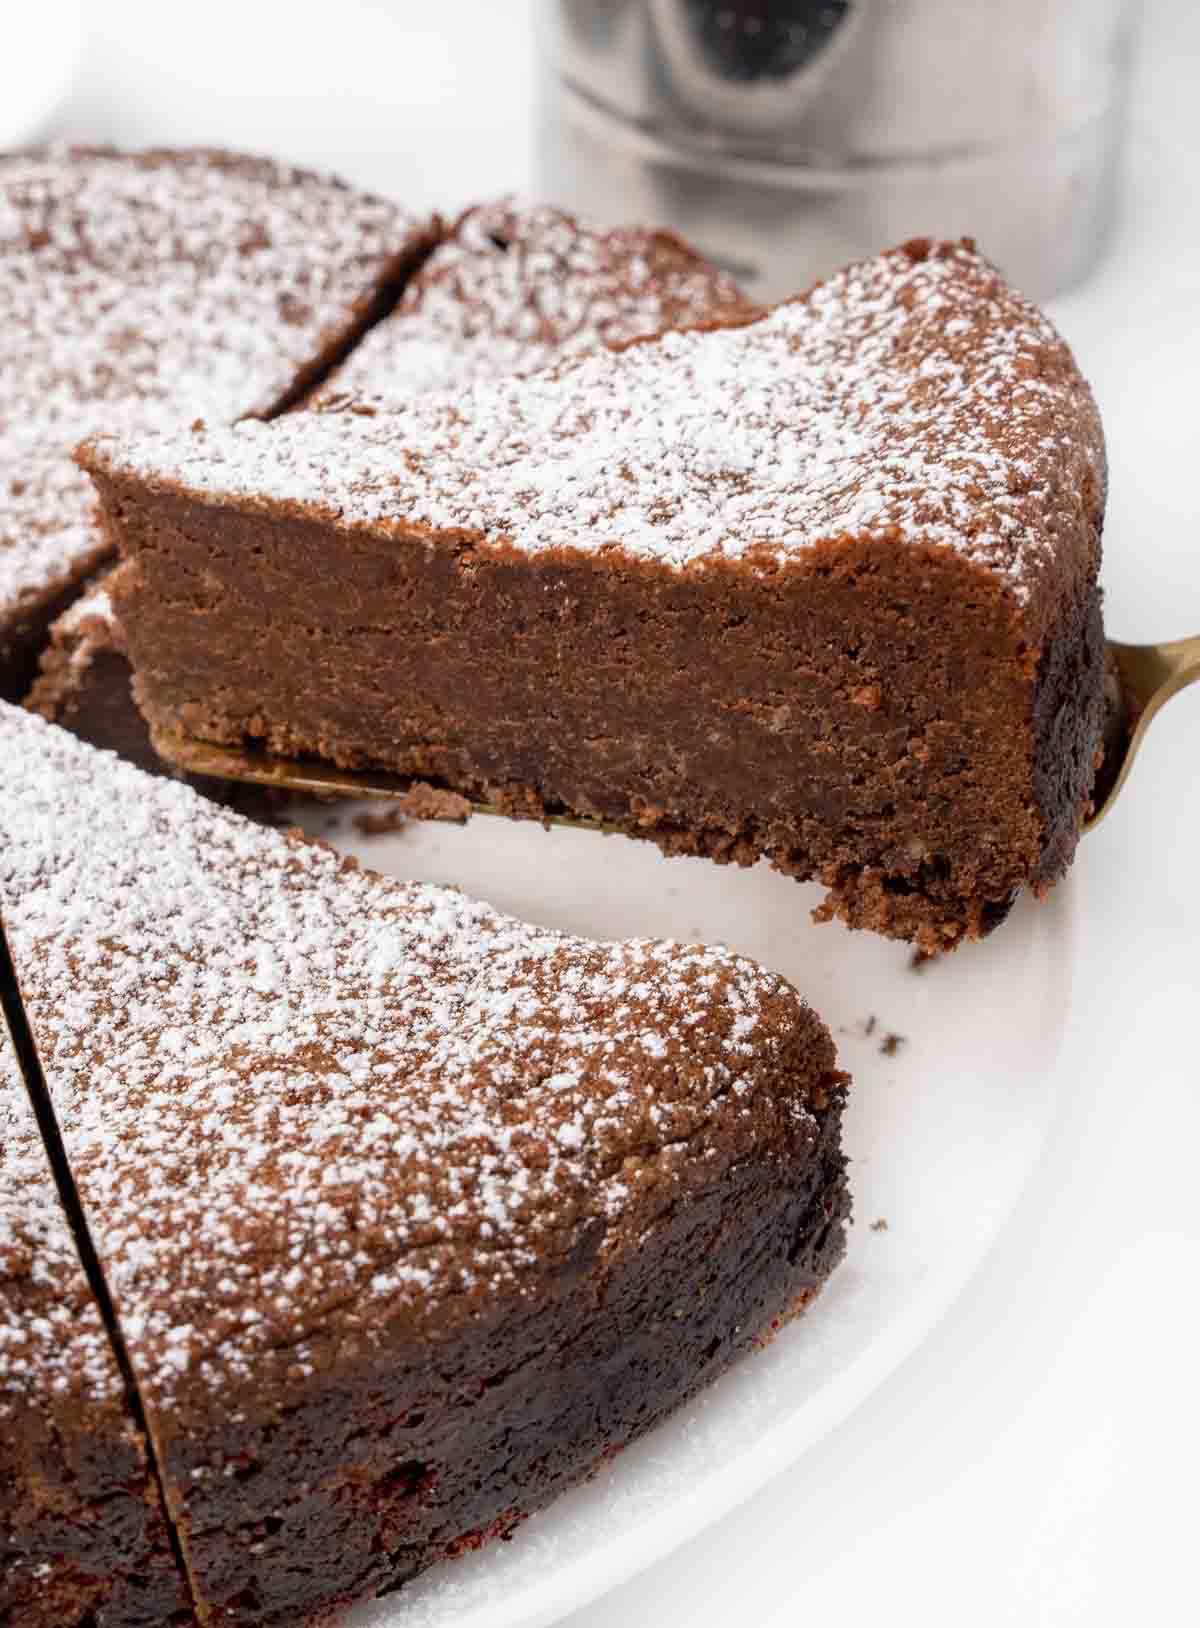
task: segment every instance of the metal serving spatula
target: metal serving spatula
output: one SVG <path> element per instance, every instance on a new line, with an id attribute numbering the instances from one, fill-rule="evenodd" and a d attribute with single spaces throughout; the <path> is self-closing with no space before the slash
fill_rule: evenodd
<path id="1" fill-rule="evenodd" d="M 1129 645 L 1109 640 L 1109 707 L 1104 743 L 1104 761 L 1098 773 L 1091 814 L 1084 820 L 1084 830 L 1093 829 L 1110 811 L 1124 785 L 1151 721 L 1172 696 L 1200 677 L 1200 636 L 1152 645 Z M 403 801 L 413 793 L 413 780 L 381 770 L 344 770 L 316 759 L 287 759 L 246 747 L 220 746 L 155 730 L 152 742 L 161 757 L 185 772 L 303 793 Z M 621 828 L 601 820 L 578 816 L 548 816 L 552 823 L 589 829 L 615 831 Z M 486 802 L 470 800 L 472 812 L 504 815 L 510 811 Z"/>
<path id="2" fill-rule="evenodd" d="M 1145 645 L 1131 645 L 1108 640 L 1109 707 L 1104 742 L 1104 760 L 1098 773 L 1091 814 L 1084 821 L 1084 830 L 1092 829 L 1109 813 L 1124 785 L 1150 724 L 1169 699 L 1200 678 L 1200 635 L 1171 642 Z"/>

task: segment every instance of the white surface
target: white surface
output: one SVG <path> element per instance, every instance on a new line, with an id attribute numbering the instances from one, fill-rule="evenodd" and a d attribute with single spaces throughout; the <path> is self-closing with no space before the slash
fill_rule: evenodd
<path id="1" fill-rule="evenodd" d="M 845 1262 L 810 1311 L 649 1439 L 622 1453 L 604 1475 L 526 1524 L 511 1541 L 432 1572 L 393 1598 L 354 1614 L 354 1628 L 534 1628 L 599 1595 L 733 1508 L 845 1417 L 921 1343 L 986 1254 L 1038 1159 L 1058 1104 L 1061 1075 L 1055 1065 L 1067 1010 L 1073 954 L 1073 888 L 1064 886 L 1047 907 L 1023 901 L 1003 931 L 975 950 L 915 973 L 907 947 L 812 924 L 807 913 L 820 895 L 764 868 L 735 873 L 699 860 L 665 860 L 648 844 L 479 817 L 463 828 L 413 824 L 397 835 L 362 838 L 346 812 L 304 811 L 307 828 L 389 874 L 455 884 L 526 919 L 606 938 L 646 935 L 727 942 L 780 970 L 808 994 L 836 1034 L 841 1058 L 856 1080 L 845 1129 L 857 1216 Z M 905 1036 L 895 1057 L 880 1050 L 888 1033 Z"/>
<path id="2" fill-rule="evenodd" d="M 54 115 L 58 114 L 79 68 L 83 39 L 80 0 L 38 0 L 37 4 L 25 8 L 15 32 L 5 16 L 3 45 L 0 49 L 0 150 L 25 144 L 40 137 Z"/>
<path id="3" fill-rule="evenodd" d="M 995 1250 L 935 1332 L 860 1408 L 719 1525 L 570 1619 L 572 1628 L 706 1628 L 710 1624 L 920 1620 L 929 1628 L 1193 1623 L 1197 1616 L 1193 1558 L 1200 1340 L 1194 1307 L 1200 1240 L 1196 1165 L 1200 1143 L 1200 686 L 1174 702 L 1156 725 L 1123 804 L 1083 846 L 1072 883 L 1078 951 L 1055 1085 L 1061 1105 L 1037 1168 Z M 456 202 L 530 181 L 529 0 L 458 0 L 436 8 L 368 0 L 329 5 L 211 0 L 202 8 L 97 0 L 92 55 L 62 132 L 125 141 L 222 139 L 328 164 L 419 203 Z M 1200 11 L 1185 0 L 1163 0 L 1146 11 L 1124 203 L 1113 250 L 1098 277 L 1054 309 L 1096 386 L 1109 433 L 1112 482 L 1105 572 L 1110 630 L 1124 638 L 1162 638 L 1200 631 L 1200 109 L 1193 84 L 1200 53 Z M 961 1019 L 977 1024 L 984 1059 L 1006 1050 L 1013 1018 L 973 996 Z M 921 1032 L 921 1069 L 938 1082 L 937 1034 Z M 852 989 L 838 989 L 844 1011 L 862 1017 Z"/>

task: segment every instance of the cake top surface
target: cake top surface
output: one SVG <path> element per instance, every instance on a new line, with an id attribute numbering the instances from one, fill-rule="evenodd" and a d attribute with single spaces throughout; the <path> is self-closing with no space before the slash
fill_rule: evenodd
<path id="1" fill-rule="evenodd" d="M 854 265 L 755 321 L 707 331 L 673 332 L 618 352 L 592 352 L 531 378 L 473 385 L 467 391 L 375 415 L 299 414 L 273 424 L 100 442 L 83 454 L 88 465 L 184 489 L 205 499 L 309 513 L 346 527 L 394 528 L 398 536 L 440 531 L 533 554 L 558 548 L 595 553 L 612 550 L 680 570 L 713 560 L 746 560 L 769 569 L 841 536 L 875 536 L 947 549 L 994 574 L 1019 602 L 1043 579 L 1081 574 L 1096 525 L 1087 505 L 1104 491 L 1103 444 L 1093 397 L 1049 319 L 1012 290 L 971 245 L 918 242 Z"/>
<path id="2" fill-rule="evenodd" d="M 80 437 L 105 429 L 184 424 L 202 416 L 216 423 L 271 410 L 292 390 L 298 378 L 364 314 L 378 286 L 430 229 L 391 203 L 356 193 L 335 180 L 269 161 L 202 150 L 130 154 L 83 148 L 0 155 L 0 497 L 0 606 L 61 577 L 64 564 L 99 546 L 89 499 L 68 459 Z"/>
<path id="3" fill-rule="evenodd" d="M 123 1405 L 121 1381 L 104 1326 L 91 1295 L 57 1191 L 4 1020 L 0 1014 L 0 1437 L 5 1436 L 5 1421 L 28 1408 L 41 1409 L 86 1398 L 89 1404 Z"/>
<path id="4" fill-rule="evenodd" d="M 338 1351 L 365 1349 L 389 1325 L 436 1330 L 490 1312 L 502 1291 L 537 1290 L 587 1234 L 614 1251 L 695 1186 L 710 1186 L 731 1161 L 816 1139 L 802 1062 L 828 1040 L 808 1009 L 786 982 L 726 950 L 665 942 L 594 943 L 514 921 L 451 890 L 388 880 L 357 868 L 323 846 L 253 826 L 171 781 L 153 779 L 16 708 L 0 708 L 0 755 L 20 768 L 0 785 L 0 905 L 73 1169 L 142 1388 L 160 1399 L 221 1389 L 276 1367 L 281 1385 Z"/>
<path id="5" fill-rule="evenodd" d="M 504 200 L 471 209 L 419 270 L 392 315 L 370 331 L 320 394 L 318 406 L 402 405 L 429 389 L 456 389 L 473 380 L 530 374 L 568 355 L 675 327 L 754 310 L 752 303 L 726 277 L 671 233 L 643 228 L 599 229 L 549 206 L 522 207 Z"/>

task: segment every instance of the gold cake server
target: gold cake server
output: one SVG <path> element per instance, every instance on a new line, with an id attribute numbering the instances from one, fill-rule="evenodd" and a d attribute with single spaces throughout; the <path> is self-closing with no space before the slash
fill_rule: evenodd
<path id="1" fill-rule="evenodd" d="M 1107 640 L 1108 710 L 1103 745 L 1105 758 L 1098 772 L 1090 814 L 1085 818 L 1083 830 L 1093 829 L 1110 812 L 1127 779 L 1151 723 L 1169 699 L 1200 678 L 1200 635 L 1174 641 L 1140 646 Z"/>

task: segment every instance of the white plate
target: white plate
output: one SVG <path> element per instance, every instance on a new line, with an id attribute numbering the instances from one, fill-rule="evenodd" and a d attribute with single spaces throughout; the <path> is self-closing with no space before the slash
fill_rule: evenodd
<path id="1" fill-rule="evenodd" d="M 513 1540 L 430 1571 L 394 1596 L 355 1611 L 351 1628 L 540 1628 L 623 1581 L 732 1509 L 857 1407 L 929 1334 L 980 1263 L 1010 1213 L 1040 1152 L 1055 1110 L 1055 1068 L 1072 973 L 1074 916 L 1069 883 L 1042 907 L 1025 899 L 993 938 L 916 974 L 904 946 L 808 921 L 817 892 L 766 870 L 739 871 L 696 860 L 665 860 L 648 844 L 479 816 L 463 828 L 415 823 L 396 835 L 362 837 L 345 811 L 312 810 L 306 825 L 377 869 L 405 877 L 450 883 L 528 919 L 604 937 L 652 935 L 725 941 L 788 975 L 827 1019 L 855 1084 L 846 1126 L 856 1213 L 847 1258 L 810 1312 L 591 1482 L 524 1524 Z M 896 1056 L 880 1051 L 889 1032 L 905 1037 Z"/>
<path id="2" fill-rule="evenodd" d="M 37 138 L 64 101 L 78 71 L 83 39 L 81 0 L 38 0 L 12 8 L 18 15 L 4 18 L 3 46 L 0 50 L 0 150 L 14 148 Z"/>

